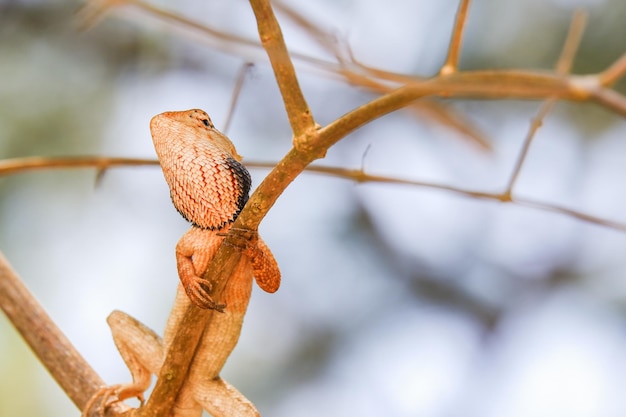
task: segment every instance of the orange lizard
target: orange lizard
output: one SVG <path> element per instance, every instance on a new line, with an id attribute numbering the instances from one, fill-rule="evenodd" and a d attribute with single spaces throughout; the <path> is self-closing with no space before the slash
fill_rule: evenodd
<path id="1" fill-rule="evenodd" d="M 206 293 L 211 284 L 203 276 L 230 226 L 247 201 L 251 180 L 248 172 L 240 163 L 241 158 L 228 138 L 215 129 L 209 117 L 203 110 L 193 110 L 162 113 L 152 118 L 150 126 L 155 148 L 176 209 L 192 224 L 192 228 L 182 236 L 176 247 L 177 267 L 181 283 L 162 340 L 154 332 L 123 312 L 115 311 L 106 319 L 111 328 L 116 346 L 132 374 L 133 382 L 101 388 L 85 408 L 84 416 L 98 398 L 114 397 L 113 402 L 135 397 L 143 401 L 143 392 L 149 387 L 152 373 L 158 375 L 167 351 L 185 310 L 190 302 L 204 308 L 220 310 L 205 328 L 185 382 L 175 402 L 172 417 L 200 417 L 204 409 L 214 417 L 238 417 L 259 416 L 258 410 L 238 390 L 220 378 L 219 373 L 238 340 L 250 296 L 253 274 L 258 285 L 267 292 L 275 292 L 280 284 L 280 273 L 275 260 L 269 249 L 260 238 L 243 250 L 243 254 L 222 294 L 221 303 L 217 303 Z"/>

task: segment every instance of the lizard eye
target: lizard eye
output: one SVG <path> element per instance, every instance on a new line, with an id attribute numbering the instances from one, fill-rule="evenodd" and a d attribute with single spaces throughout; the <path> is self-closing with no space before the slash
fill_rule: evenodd
<path id="1" fill-rule="evenodd" d="M 210 127 L 210 123 L 208 119 L 202 119 L 203 124 L 208 127 Z"/>

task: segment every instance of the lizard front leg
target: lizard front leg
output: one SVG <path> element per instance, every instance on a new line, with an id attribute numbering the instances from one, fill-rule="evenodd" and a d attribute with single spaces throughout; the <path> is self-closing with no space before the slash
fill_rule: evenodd
<path id="1" fill-rule="evenodd" d="M 187 295 L 196 305 L 206 308 L 212 308 L 223 313 L 224 305 L 215 303 L 213 299 L 208 294 L 211 289 L 211 283 L 202 277 L 219 245 L 223 239 L 216 233 L 209 230 L 202 230 L 193 226 L 190 230 L 181 237 L 176 246 L 176 258 L 179 277 Z"/>

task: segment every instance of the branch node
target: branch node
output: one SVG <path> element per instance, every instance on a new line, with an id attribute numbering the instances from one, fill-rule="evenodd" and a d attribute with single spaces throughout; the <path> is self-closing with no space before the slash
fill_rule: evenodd
<path id="1" fill-rule="evenodd" d="M 600 78 L 596 75 L 573 75 L 569 77 L 568 83 L 570 88 L 570 91 L 574 94 L 574 98 L 581 100 L 585 100 L 592 96 L 598 89 L 602 87 L 602 83 Z"/>

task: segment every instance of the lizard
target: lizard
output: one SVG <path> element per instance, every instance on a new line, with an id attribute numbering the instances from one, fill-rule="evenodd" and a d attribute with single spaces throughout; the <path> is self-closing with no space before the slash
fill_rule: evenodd
<path id="1" fill-rule="evenodd" d="M 272 293 L 280 286 L 280 274 L 277 263 L 267 245 L 259 238 L 243 248 L 243 254 L 221 296 L 222 303 L 215 302 L 207 293 L 211 283 L 202 277 L 229 229 L 246 202 L 251 184 L 250 176 L 230 140 L 215 128 L 209 116 L 203 110 L 193 109 L 185 111 L 166 112 L 153 117 L 150 126 L 154 146 L 175 207 L 193 226 L 180 239 L 176 246 L 177 269 L 180 280 L 174 304 L 166 325 L 163 339 L 134 318 L 120 311 L 113 311 L 107 319 L 117 348 L 131 373 L 134 382 L 103 387 L 95 394 L 85 408 L 83 415 L 86 415 L 97 399 L 102 398 L 101 412 L 106 405 L 136 396 L 143 404 L 143 393 L 151 384 L 151 374 L 158 375 L 168 349 L 188 305 L 193 303 L 203 308 L 212 308 L 219 311 L 205 328 L 185 382 L 174 404 L 172 417 L 199 417 L 205 409 L 214 417 L 248 417 L 260 415 L 254 405 L 235 388 L 219 377 L 219 373 L 238 340 L 251 292 L 253 276 L 263 290 Z"/>

